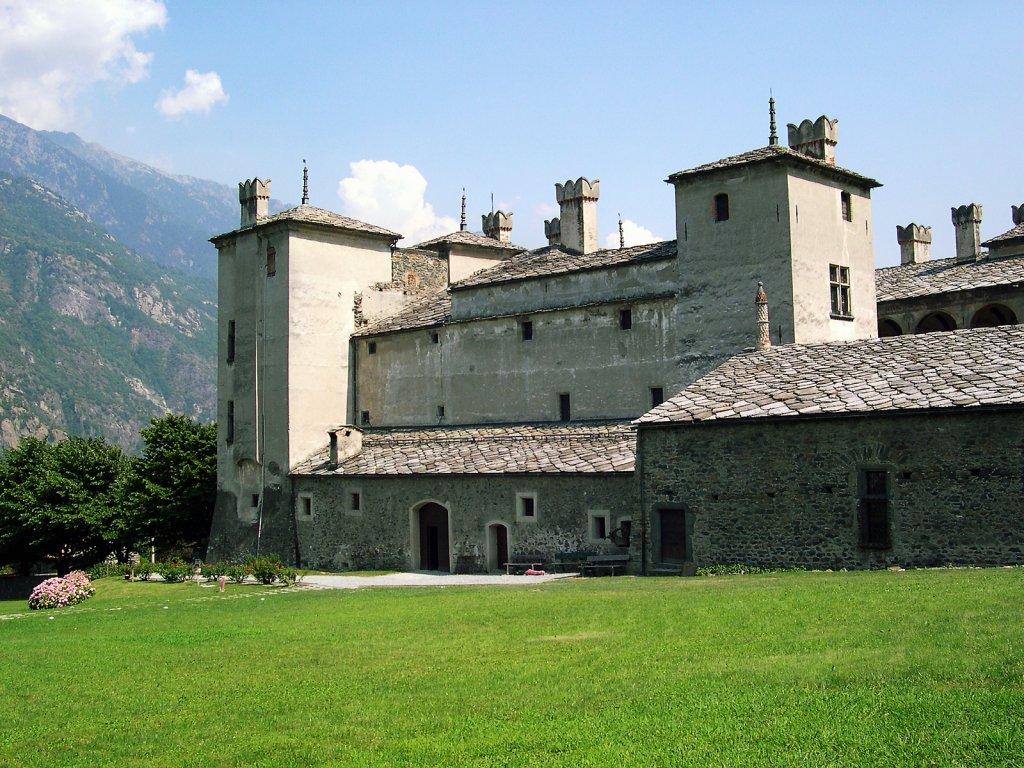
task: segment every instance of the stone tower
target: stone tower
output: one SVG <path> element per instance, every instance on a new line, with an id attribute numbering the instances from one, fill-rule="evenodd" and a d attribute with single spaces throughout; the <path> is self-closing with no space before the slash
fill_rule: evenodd
<path id="1" fill-rule="evenodd" d="M 567 248 L 582 253 L 590 253 L 598 249 L 597 218 L 597 201 L 600 193 L 599 180 L 591 181 L 581 176 L 577 181 L 568 180 L 563 184 L 556 184 L 556 199 L 560 207 L 559 223 L 561 244 Z"/>
<path id="2" fill-rule="evenodd" d="M 483 231 L 486 236 L 504 243 L 509 243 L 513 220 L 513 213 L 497 210 L 482 216 Z"/>
<path id="3" fill-rule="evenodd" d="M 956 260 L 968 262 L 977 260 L 981 254 L 980 223 L 982 219 L 982 206 L 976 203 L 970 203 L 951 208 L 951 219 L 955 228 Z"/>
<path id="4" fill-rule="evenodd" d="M 901 264 L 920 263 L 930 260 L 930 248 L 932 240 L 931 227 L 911 223 L 904 227 L 897 225 L 897 240 L 900 246 L 901 254 Z"/>

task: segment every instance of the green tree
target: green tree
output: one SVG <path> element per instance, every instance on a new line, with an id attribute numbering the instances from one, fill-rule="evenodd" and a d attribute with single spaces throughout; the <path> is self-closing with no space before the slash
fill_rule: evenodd
<path id="1" fill-rule="evenodd" d="M 132 501 L 146 521 L 146 529 L 157 546 L 163 548 L 204 548 L 209 535 L 216 493 L 216 424 L 201 424 L 188 416 L 172 414 L 152 420 L 150 426 L 142 430 L 144 448 L 142 456 L 135 461 L 135 477 L 132 482 Z"/>

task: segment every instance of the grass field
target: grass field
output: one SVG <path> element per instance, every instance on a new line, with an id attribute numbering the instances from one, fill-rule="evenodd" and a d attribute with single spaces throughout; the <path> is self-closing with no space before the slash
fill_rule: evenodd
<path id="1" fill-rule="evenodd" d="M 0 621 L 0 766 L 531 766 L 1020 766 L 1024 755 L 1024 569 L 991 569 L 856 573 L 794 573 L 745 577 L 577 580 L 531 588 L 488 587 L 290 592 L 230 585 L 225 599 L 200 586 L 99 582 L 96 597 L 75 608 Z M 0 603 L 0 615 L 23 610 L 20 603 Z"/>

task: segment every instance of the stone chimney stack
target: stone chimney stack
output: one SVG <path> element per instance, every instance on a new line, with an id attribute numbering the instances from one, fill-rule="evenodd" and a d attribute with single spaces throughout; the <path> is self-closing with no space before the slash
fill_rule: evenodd
<path id="1" fill-rule="evenodd" d="M 771 343 L 769 323 L 768 304 L 766 294 L 764 290 L 763 283 L 758 281 L 755 299 L 756 317 L 757 335 L 755 347 L 757 351 L 765 351 L 771 347 Z"/>
<path id="2" fill-rule="evenodd" d="M 329 443 L 328 465 L 332 469 L 336 469 L 340 463 L 360 452 L 362 448 L 362 431 L 354 426 L 344 425 L 328 431 Z"/>
<path id="3" fill-rule="evenodd" d="M 244 227 L 254 225 L 258 219 L 265 218 L 268 214 L 268 209 L 271 183 L 271 179 L 263 180 L 255 178 L 238 183 L 239 197 L 241 208 L 240 226 Z"/>
<path id="4" fill-rule="evenodd" d="M 510 233 L 512 229 L 512 223 L 513 213 L 509 212 L 508 213 L 498 210 L 482 216 L 483 226 L 483 231 L 486 236 L 504 243 L 510 243 Z"/>
<path id="5" fill-rule="evenodd" d="M 970 203 L 951 208 L 951 218 L 955 228 L 956 246 L 956 260 L 965 262 L 977 260 L 981 254 L 980 223 L 982 219 L 982 206 L 976 203 Z"/>
<path id="6" fill-rule="evenodd" d="M 922 263 L 930 260 L 930 248 L 932 240 L 931 228 L 911 223 L 904 227 L 897 225 L 897 238 L 901 251 L 901 264 Z"/>
<path id="7" fill-rule="evenodd" d="M 822 115 L 812 123 L 808 118 L 804 120 L 798 125 L 788 124 L 788 140 L 789 148 L 804 155 L 835 165 L 835 149 L 838 142 L 838 119 L 832 119 Z"/>
<path id="8" fill-rule="evenodd" d="M 599 197 L 599 180 L 590 181 L 582 176 L 574 182 L 569 180 L 562 184 L 556 184 L 556 199 L 560 207 L 559 227 L 561 244 L 567 248 L 582 253 L 589 253 L 598 249 L 597 219 L 597 201 Z"/>
<path id="9" fill-rule="evenodd" d="M 544 221 L 544 227 L 545 235 L 548 240 L 548 246 L 560 245 L 561 241 L 560 222 L 559 218 L 556 217 L 552 219 Z"/>

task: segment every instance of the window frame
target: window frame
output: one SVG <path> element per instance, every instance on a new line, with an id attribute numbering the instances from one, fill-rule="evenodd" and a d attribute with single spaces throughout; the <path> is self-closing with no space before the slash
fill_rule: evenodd
<path id="1" fill-rule="evenodd" d="M 234 400 L 227 400 L 227 410 L 225 430 L 226 433 L 225 438 L 226 444 L 230 445 L 234 443 L 235 437 L 235 417 Z"/>
<path id="2" fill-rule="evenodd" d="M 360 426 L 370 426 L 371 423 L 370 418 L 370 410 L 361 410 L 360 413 Z"/>
<path id="3" fill-rule="evenodd" d="M 851 303 L 851 288 L 850 267 L 838 264 L 829 263 L 828 267 L 830 306 L 830 315 L 831 319 L 850 320 L 854 319 Z"/>
<path id="4" fill-rule="evenodd" d="M 729 194 L 724 192 L 719 192 L 714 195 L 712 205 L 713 218 L 716 223 L 728 221 L 731 215 Z"/>
<path id="5" fill-rule="evenodd" d="M 444 420 L 446 415 L 445 410 L 445 404 L 438 404 L 436 407 L 436 419 L 439 423 Z"/>
<path id="6" fill-rule="evenodd" d="M 567 423 L 571 422 L 572 418 L 571 393 L 567 392 L 560 392 L 558 395 L 558 421 L 562 423 Z"/>
<path id="7" fill-rule="evenodd" d="M 610 541 L 608 537 L 612 531 L 611 526 L 611 514 L 609 510 L 601 509 L 587 511 L 587 535 L 589 543 L 604 543 Z M 603 521 L 604 532 L 604 536 L 598 536 L 597 525 L 598 520 Z"/>
<path id="8" fill-rule="evenodd" d="M 633 326 L 632 319 L 632 307 L 624 307 L 619 309 L 619 331 L 631 331 Z"/>
<path id="9" fill-rule="evenodd" d="M 226 354 L 226 363 L 231 364 L 235 361 L 236 351 L 236 321 L 232 318 L 228 323 L 227 347 Z"/>
<path id="10" fill-rule="evenodd" d="M 857 522 L 859 547 L 864 550 L 885 551 L 892 549 L 892 473 L 888 467 L 876 466 L 862 466 L 857 469 Z M 881 537 L 872 537 L 873 529 L 879 526 L 872 526 L 870 504 L 882 501 L 883 520 Z M 880 493 L 870 491 L 868 478 L 870 474 L 883 474 L 884 490 Z"/>
<path id="11" fill-rule="evenodd" d="M 440 337 L 438 331 L 431 331 L 431 343 L 435 345 L 440 344 Z"/>
<path id="12" fill-rule="evenodd" d="M 846 191 L 842 190 L 840 192 L 840 204 L 841 216 L 844 221 L 851 222 L 853 221 L 852 203 L 852 194 Z"/>
<path id="13" fill-rule="evenodd" d="M 534 340 L 534 325 L 532 320 L 528 319 L 523 319 L 518 322 L 519 328 L 520 341 L 527 342 Z"/>
<path id="14" fill-rule="evenodd" d="M 308 493 L 298 494 L 298 504 L 297 515 L 299 519 L 311 519 L 314 515 L 314 508 L 312 495 Z"/>
<path id="15" fill-rule="evenodd" d="M 653 386 L 649 388 L 651 408 L 656 408 L 665 402 L 664 387 L 662 386 Z"/>
<path id="16" fill-rule="evenodd" d="M 268 245 L 265 254 L 265 263 L 266 275 L 268 278 L 276 276 L 276 249 L 273 245 Z"/>
<path id="17" fill-rule="evenodd" d="M 365 510 L 364 496 L 361 487 L 348 488 L 346 504 L 346 512 L 353 515 L 361 515 Z"/>
<path id="18" fill-rule="evenodd" d="M 539 512 L 538 493 L 535 491 L 521 491 L 515 493 L 515 517 L 517 522 L 534 522 L 538 519 Z M 532 514 L 525 514 L 525 501 L 528 500 L 532 502 Z"/>
<path id="19" fill-rule="evenodd" d="M 371 340 L 367 342 L 367 355 L 377 355 L 377 340 Z"/>

